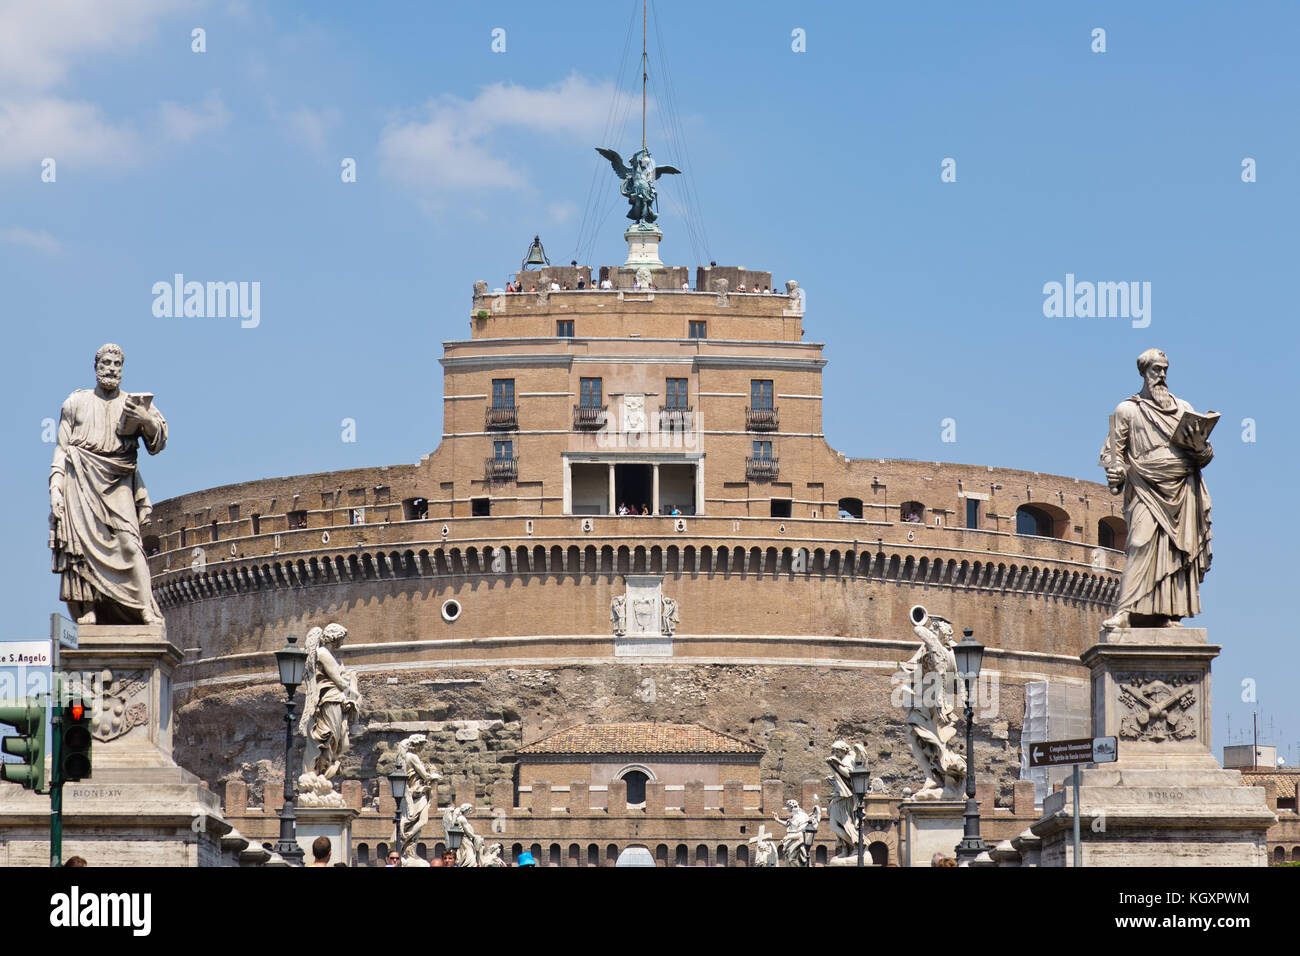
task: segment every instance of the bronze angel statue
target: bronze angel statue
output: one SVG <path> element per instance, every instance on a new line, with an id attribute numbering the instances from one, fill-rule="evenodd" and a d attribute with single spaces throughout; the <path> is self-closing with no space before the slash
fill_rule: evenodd
<path id="1" fill-rule="evenodd" d="M 666 174 L 680 174 L 681 170 L 669 165 L 656 166 L 648 149 L 644 146 L 630 157 L 630 165 L 625 165 L 618 152 L 612 149 L 596 147 L 596 151 L 609 161 L 614 171 L 622 181 L 621 194 L 629 199 L 630 207 L 626 217 L 634 222 L 652 224 L 657 220 L 657 192 L 654 184 L 659 177 Z"/>

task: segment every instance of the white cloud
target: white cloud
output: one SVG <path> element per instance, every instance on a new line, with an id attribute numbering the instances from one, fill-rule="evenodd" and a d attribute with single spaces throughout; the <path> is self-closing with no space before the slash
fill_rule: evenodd
<path id="1" fill-rule="evenodd" d="M 130 166 L 142 153 L 142 140 L 130 123 L 108 118 L 97 104 L 81 98 L 56 94 L 55 89 L 68 82 L 76 66 L 100 55 L 126 56 L 152 36 L 159 21 L 167 16 L 197 7 L 191 0 L 97 0 L 0 0 L 0 170 L 20 169 L 30 164 L 38 176 L 37 164 L 47 156 L 76 168 Z M 189 44 L 189 29 L 177 34 L 176 43 Z"/>
<path id="2" fill-rule="evenodd" d="M 565 201 L 548 203 L 547 212 L 552 221 L 558 224 L 563 224 L 573 217 L 577 211 L 577 207 L 573 202 Z"/>
<path id="3" fill-rule="evenodd" d="M 61 243 L 47 232 L 43 231 L 35 231 L 19 227 L 0 228 L 0 241 L 26 246 L 44 253 L 54 255 L 62 251 Z"/>
<path id="4" fill-rule="evenodd" d="M 471 100 L 449 96 L 434 99 L 416 115 L 391 122 L 381 133 L 379 152 L 382 172 L 429 198 L 465 189 L 522 189 L 529 184 L 524 156 L 517 152 L 509 159 L 496 155 L 492 147 L 493 134 L 513 128 L 548 134 L 592 146 L 601 134 L 613 100 L 618 97 L 614 115 L 623 115 L 631 97 L 608 82 L 596 84 L 573 74 L 560 83 L 542 90 L 500 83 L 485 87 Z"/>
<path id="5" fill-rule="evenodd" d="M 49 96 L 39 96 L 16 102 L 0 100 L 0 170 L 15 170 L 29 165 L 33 179 L 41 175 L 39 165 L 44 158 L 51 157 L 63 168 L 124 165 L 131 163 L 137 152 L 137 137 L 129 127 L 115 125 L 107 120 L 95 104 Z"/>
<path id="6" fill-rule="evenodd" d="M 163 102 L 159 108 L 159 119 L 163 134 L 166 138 L 182 143 L 188 143 L 203 133 L 223 127 L 229 123 L 231 115 L 224 105 L 219 95 L 215 92 L 209 94 L 200 106 L 194 107 L 186 107 L 170 102 Z"/>
<path id="7" fill-rule="evenodd" d="M 46 91 L 63 82 L 74 64 L 92 53 L 127 53 L 151 33 L 154 23 L 165 15 L 194 7 L 184 0 L 53 0 L 0 0 L 0 90 Z M 178 42 L 188 43 L 188 32 Z"/>
<path id="8" fill-rule="evenodd" d="M 328 107 L 318 110 L 303 107 L 288 114 L 286 118 L 290 129 L 311 149 L 317 153 L 324 153 L 327 148 L 327 135 L 339 123 L 340 113 L 335 107 Z"/>

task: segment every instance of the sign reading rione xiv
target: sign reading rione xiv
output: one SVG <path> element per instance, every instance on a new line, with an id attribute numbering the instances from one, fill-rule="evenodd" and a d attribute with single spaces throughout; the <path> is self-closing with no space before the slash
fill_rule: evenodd
<path id="1" fill-rule="evenodd" d="M 171 283 L 160 281 L 153 284 L 151 293 L 155 296 L 152 307 L 153 315 L 160 318 L 214 318 L 241 317 L 241 328 L 256 328 L 260 323 L 260 281 L 240 281 L 212 282 L 185 281 L 183 274 L 176 273 Z"/>

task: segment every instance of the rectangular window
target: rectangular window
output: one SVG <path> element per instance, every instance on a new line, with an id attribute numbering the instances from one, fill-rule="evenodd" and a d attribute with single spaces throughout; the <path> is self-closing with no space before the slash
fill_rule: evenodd
<path id="1" fill-rule="evenodd" d="M 556 333 L 557 337 L 574 337 L 574 325 L 573 320 L 558 320 L 556 325 L 557 331 Z"/>
<path id="2" fill-rule="evenodd" d="M 494 442 L 494 458 L 500 460 L 513 458 L 513 444 L 512 440 L 499 440 Z"/>
<path id="3" fill-rule="evenodd" d="M 287 522 L 289 530 L 299 529 L 307 528 L 307 511 L 303 510 L 295 510 L 287 513 Z"/>
<path id="4" fill-rule="evenodd" d="M 980 499 L 966 498 L 966 528 L 979 528 L 980 524 Z"/>
<path id="5" fill-rule="evenodd" d="M 348 523 L 351 525 L 359 525 L 365 523 L 365 508 L 349 509 L 348 516 Z"/>
<path id="6" fill-rule="evenodd" d="M 704 321 L 689 321 L 689 337 L 695 339 L 707 339 L 707 323 Z"/>
<path id="7" fill-rule="evenodd" d="M 260 535 L 260 524 L 261 516 L 258 512 L 251 515 L 252 535 Z"/>
<path id="8" fill-rule="evenodd" d="M 772 517 L 785 518 L 791 517 L 791 509 L 792 503 L 790 499 L 778 499 L 774 498 L 770 500 L 770 513 Z"/>
<path id="9" fill-rule="evenodd" d="M 752 457 L 756 459 L 766 459 L 770 460 L 772 457 L 772 441 L 752 441 L 753 450 Z"/>
<path id="10" fill-rule="evenodd" d="M 471 516 L 477 517 L 490 516 L 490 498 L 473 498 L 471 501 Z"/>
<path id="11" fill-rule="evenodd" d="M 496 409 L 505 409 L 512 408 L 515 404 L 515 379 L 492 379 L 492 407 Z"/>
<path id="12" fill-rule="evenodd" d="M 687 386 L 688 380 L 684 378 L 668 378 L 666 382 L 666 408 L 671 409 L 684 409 L 688 407 L 688 391 Z"/>
<path id="13" fill-rule="evenodd" d="M 216 542 L 219 536 L 218 523 L 215 519 L 211 523 L 211 541 Z"/>
<path id="14" fill-rule="evenodd" d="M 772 380 L 751 380 L 751 408 L 755 409 L 770 410 L 774 408 L 774 389 Z"/>
<path id="15" fill-rule="evenodd" d="M 600 408 L 602 404 L 602 378 L 580 378 L 580 408 Z"/>

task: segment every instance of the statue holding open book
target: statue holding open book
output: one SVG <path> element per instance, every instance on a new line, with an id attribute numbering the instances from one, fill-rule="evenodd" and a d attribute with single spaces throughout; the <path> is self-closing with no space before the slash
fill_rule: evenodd
<path id="1" fill-rule="evenodd" d="M 148 393 L 127 393 L 120 389 L 124 356 L 120 346 L 106 343 L 95 353 L 96 388 L 73 391 L 62 406 L 49 484 L 51 508 L 49 545 L 53 552 L 53 571 L 61 575 L 60 598 L 67 603 L 70 615 L 80 623 L 119 624 L 161 623 L 162 617 L 151 591 L 151 581 L 140 530 L 153 510 L 136 462 L 141 441 L 150 454 L 158 454 L 167 443 L 167 424 Z"/>
<path id="2" fill-rule="evenodd" d="M 1151 348 L 1140 355 L 1136 363 L 1145 383 L 1141 391 L 1120 403 L 1110 418 L 1110 429 L 1100 457 L 1112 494 L 1124 495 L 1124 515 L 1127 523 L 1126 562 L 1114 615 L 1102 624 L 1107 628 L 1180 626 L 1180 620 L 1200 613 L 1199 587 L 1211 563 L 1210 499 L 1201 474 L 1215 454 L 1207 438 L 1219 417 L 1214 411 L 1198 415 L 1189 403 L 1173 396 L 1167 386 L 1168 359 L 1163 352 Z"/>

